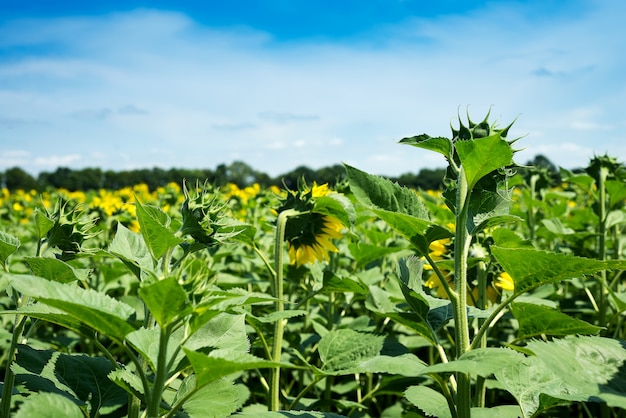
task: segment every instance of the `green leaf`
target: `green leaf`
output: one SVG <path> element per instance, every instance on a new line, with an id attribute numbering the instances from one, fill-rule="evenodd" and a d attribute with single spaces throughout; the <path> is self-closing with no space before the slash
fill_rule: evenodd
<path id="1" fill-rule="evenodd" d="M 142 235 L 133 232 L 120 223 L 118 223 L 116 233 L 108 248 L 108 252 L 117 257 L 133 272 L 138 279 L 142 280 L 141 273 L 142 270 L 152 272 L 154 269 L 154 261 Z"/>
<path id="2" fill-rule="evenodd" d="M 200 389 L 183 404 L 183 408 L 184 414 L 190 418 L 224 418 L 229 417 L 241 407 L 248 398 L 250 393 L 246 387 L 242 385 L 235 385 L 230 381 L 226 379 L 221 379 L 210 383 Z M 190 379 L 186 379 L 186 386 L 195 386 L 193 374 Z"/>
<path id="3" fill-rule="evenodd" d="M 498 134 L 486 137 L 470 140 L 459 141 L 455 142 L 455 147 L 459 157 L 470 191 L 474 187 L 479 180 L 493 171 L 506 166 L 512 165 L 513 151 L 511 145 Z"/>
<path id="4" fill-rule="evenodd" d="M 41 302 L 24 306 L 15 311 L 0 311 L 0 314 L 9 314 L 13 315 L 17 313 L 33 318 L 35 318 L 59 325 L 75 332 L 81 335 L 91 337 L 93 334 L 93 330 L 85 325 L 85 324 L 75 317 L 70 315 L 63 311 L 47 305 Z"/>
<path id="5" fill-rule="evenodd" d="M 400 213 L 377 209 L 372 210 L 376 214 L 390 226 L 413 244 L 418 251 L 423 255 L 429 253 L 429 245 L 434 241 L 445 238 L 450 238 L 454 235 L 450 231 L 440 226 L 423 219 L 418 218 L 413 216 Z"/>
<path id="6" fill-rule="evenodd" d="M 142 383 L 141 378 L 128 369 L 117 369 L 111 372 L 108 376 L 109 379 L 128 393 L 140 399 L 145 401 L 145 397 L 144 390 Z"/>
<path id="7" fill-rule="evenodd" d="M 158 362 L 160 333 L 163 332 L 161 327 L 155 327 L 150 329 L 142 328 L 130 333 L 126 336 L 126 340 L 137 350 L 148 363 L 152 370 L 156 372 L 156 367 Z M 184 330 L 180 328 L 170 334 L 167 345 L 166 356 L 166 363 L 168 366 L 168 372 L 173 372 L 184 358 L 184 354 L 180 349 L 184 336 Z"/>
<path id="8" fill-rule="evenodd" d="M 402 144 L 406 144 L 440 153 L 445 156 L 448 161 L 452 161 L 452 153 L 453 149 L 451 140 L 443 137 L 431 137 L 426 134 L 404 138 L 398 142 Z"/>
<path id="9" fill-rule="evenodd" d="M 189 350 L 197 351 L 202 348 L 209 347 L 220 349 L 227 349 L 240 352 L 247 352 L 250 348 L 250 343 L 246 333 L 245 314 L 238 314 L 238 315 L 222 312 L 213 318 L 196 331 L 193 334 L 184 345 Z"/>
<path id="10" fill-rule="evenodd" d="M 518 418 L 521 416 L 522 412 L 518 405 L 500 405 L 502 406 L 490 407 L 491 408 L 483 407 L 484 408 L 475 407 L 471 408 L 471 414 L 472 418 L 492 418 L 496 417 L 501 418 Z"/>
<path id="11" fill-rule="evenodd" d="M 559 218 L 553 218 L 551 219 L 541 219 L 542 224 L 546 227 L 546 229 L 554 234 L 559 235 L 570 235 L 576 232 L 571 228 L 567 227 L 563 224 Z"/>
<path id="12" fill-rule="evenodd" d="M 53 228 L 55 222 L 51 219 L 44 213 L 38 208 L 36 208 L 34 214 L 35 225 L 37 230 L 38 235 L 38 239 L 40 240 L 45 237 L 48 232 Z"/>
<path id="13" fill-rule="evenodd" d="M 3 268 L 6 266 L 6 261 L 10 255 L 16 251 L 20 247 L 20 242 L 18 238 L 11 235 L 0 230 L 0 262 Z"/>
<path id="14" fill-rule="evenodd" d="M 191 313 L 192 308 L 188 301 L 187 294 L 175 277 L 170 277 L 142 287 L 137 292 L 159 325 L 164 328 L 181 318 Z"/>
<path id="15" fill-rule="evenodd" d="M 484 190 L 479 193 L 472 194 L 470 198 L 468 213 L 468 226 L 470 234 L 475 234 L 480 231 L 493 226 L 509 223 L 521 221 L 521 218 L 509 214 L 511 201 L 510 192 L 500 191 L 497 193 Z"/>
<path id="16" fill-rule="evenodd" d="M 34 275 L 45 278 L 49 280 L 61 283 L 69 283 L 80 279 L 85 280 L 87 275 L 83 271 L 81 275 L 70 265 L 61 260 L 51 258 L 39 257 L 25 257 L 24 260 L 28 265 L 32 271 Z"/>
<path id="17" fill-rule="evenodd" d="M 448 403 L 445 397 L 440 393 L 429 387 L 420 385 L 421 386 L 410 386 L 405 392 L 406 399 L 421 410 L 428 416 L 440 418 L 452 418 Z"/>
<path id="18" fill-rule="evenodd" d="M 490 348 L 481 348 L 466 352 L 457 359 L 446 363 L 440 363 L 424 368 L 421 373 L 452 373 L 459 372 L 486 377 L 514 364 L 524 359 L 523 355 L 513 350 L 505 348 Z"/>
<path id="19" fill-rule="evenodd" d="M 367 294 L 368 290 L 367 286 L 353 278 L 340 278 L 333 274 L 325 274 L 323 278 L 323 286 L 321 290 L 322 293 L 326 293 L 339 292 L 344 293 L 351 292 L 361 294 Z"/>
<path id="20" fill-rule="evenodd" d="M 336 193 L 332 193 L 325 196 L 316 197 L 313 212 L 320 213 L 334 217 L 340 221 L 343 225 L 348 226 L 356 219 L 355 209 L 350 201 L 346 196 Z"/>
<path id="21" fill-rule="evenodd" d="M 596 334 L 603 328 L 592 325 L 584 321 L 571 317 L 556 310 L 545 306 L 528 303 L 515 302 L 511 304 L 511 311 L 514 317 L 518 320 L 519 326 L 517 339 L 522 339 L 534 337 L 542 335 L 561 336 L 579 334 Z"/>
<path id="22" fill-rule="evenodd" d="M 618 260 L 602 261 L 558 253 L 553 253 L 527 248 L 509 248 L 492 246 L 491 251 L 498 262 L 513 279 L 515 284 L 515 293 L 519 294 L 545 284 L 569 279 L 587 274 L 591 274 L 606 269 L 626 269 L 626 261 Z"/>
<path id="23" fill-rule="evenodd" d="M 348 248 L 350 253 L 357 263 L 358 267 L 362 267 L 373 261 L 377 260 L 385 256 L 406 249 L 402 247 L 385 247 L 369 244 L 363 242 L 349 243 Z"/>
<path id="24" fill-rule="evenodd" d="M 50 350 L 37 350 L 24 345 L 20 345 L 16 359 L 16 382 L 24 385 L 29 389 L 35 391 L 44 391 L 58 393 L 79 402 L 89 404 L 93 417 L 96 413 L 105 414 L 115 411 L 127 403 L 128 397 L 125 391 L 109 380 L 107 376 L 114 368 L 108 359 L 101 357 L 90 357 L 84 354 L 72 355 L 64 354 Z"/>
<path id="25" fill-rule="evenodd" d="M 83 412 L 77 405 L 67 398 L 59 394 L 47 393 L 38 393 L 27 397 L 20 406 L 19 410 L 12 416 L 15 418 L 57 418 L 61 417 L 68 418 L 84 418 Z"/>
<path id="26" fill-rule="evenodd" d="M 422 375 L 426 364 L 416 356 L 408 353 L 397 356 L 378 355 L 362 362 L 356 367 L 359 372 L 364 373 L 383 373 L 404 376 L 414 377 Z"/>
<path id="27" fill-rule="evenodd" d="M 198 388 L 227 376 L 241 371 L 260 368 L 286 367 L 290 364 L 278 363 L 265 360 L 246 353 L 236 352 L 232 350 L 214 350 L 208 355 L 183 348 L 186 355 L 189 360 L 196 375 Z"/>
<path id="28" fill-rule="evenodd" d="M 405 326 L 413 330 L 428 340 L 431 344 L 435 345 L 435 339 L 431 328 L 428 323 L 414 313 L 410 312 L 399 312 L 396 306 L 396 302 L 392 299 L 392 295 L 376 286 L 369 286 L 370 291 L 365 303 L 367 309 L 381 316 L 390 318 L 397 323 Z"/>
<path id="29" fill-rule="evenodd" d="M 332 374 L 342 374 L 342 372 L 352 370 L 362 362 L 378 355 L 383 348 L 384 340 L 384 336 L 380 336 L 358 332 L 350 329 L 339 329 L 328 332 L 319 342 L 318 350 L 322 364 L 322 370 L 327 373 Z"/>
<path id="30" fill-rule="evenodd" d="M 428 220 L 429 216 L 428 212 L 420 198 L 415 192 L 409 189 L 392 182 L 388 179 L 382 177 L 369 174 L 348 165 L 345 165 L 351 190 L 359 202 L 370 208 L 374 208 L 381 209 L 385 211 L 400 213 L 424 220 Z"/>
<path id="31" fill-rule="evenodd" d="M 399 277 L 400 287 L 405 299 L 416 314 L 421 318 L 426 320 L 430 309 L 430 305 L 426 299 L 426 295 L 422 288 L 422 275 L 424 262 L 415 256 L 408 259 L 401 259 L 399 263 Z"/>
<path id="32" fill-rule="evenodd" d="M 170 231 L 171 220 L 168 215 L 163 212 L 158 208 L 148 205 L 143 205 L 135 198 L 136 206 L 136 212 L 140 226 L 141 233 L 150 252 L 155 259 L 159 259 L 167 251 L 171 248 L 183 242 L 181 238 L 177 237 L 171 229 Z"/>
<path id="33" fill-rule="evenodd" d="M 35 298 L 47 304 L 63 311 L 90 327 L 103 334 L 119 341 L 123 340 L 124 336 L 133 331 L 134 327 L 130 323 L 131 318 L 136 314 L 133 308 L 104 294 L 91 289 L 83 289 L 71 284 L 63 284 L 54 282 L 34 276 L 24 275 L 8 275 L 10 284 L 21 293 Z"/>
<path id="34" fill-rule="evenodd" d="M 623 341 L 593 336 L 574 337 L 570 336 L 563 339 L 546 342 L 540 341 L 531 341 L 526 348 L 536 354 L 495 373 L 497 379 L 518 401 L 525 417 L 533 416 L 563 400 L 604 402 L 613 407 L 626 408 L 626 372 L 623 366 L 626 361 L 626 345 Z"/>
<path id="35" fill-rule="evenodd" d="M 256 412 L 252 412 L 238 413 L 233 415 L 234 417 L 253 418 L 285 418 L 283 417 L 292 418 L 345 418 L 345 416 L 327 412 L 309 411 L 284 411 L 260 412 L 254 411 Z"/>

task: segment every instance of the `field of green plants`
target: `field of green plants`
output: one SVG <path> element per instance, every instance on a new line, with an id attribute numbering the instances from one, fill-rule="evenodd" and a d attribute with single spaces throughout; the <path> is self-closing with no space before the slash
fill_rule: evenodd
<path id="1" fill-rule="evenodd" d="M 57 190 L 42 193 L 22 191 L 0 194 L 1 321 L 0 340 L 2 387 L 0 417 L 299 417 L 626 417 L 626 287 L 622 271 L 626 266 L 626 166 L 609 155 L 593 157 L 583 172 L 561 169 L 558 187 L 546 169 L 519 166 L 514 159 L 519 143 L 507 137 L 509 128 L 466 119 L 446 138 L 423 135 L 402 139 L 399 145 L 416 154 L 439 152 L 448 163 L 444 191 L 411 190 L 346 164 L 347 180 L 335 186 L 302 183 L 297 190 L 182 183 L 150 190 L 144 185 L 124 189 L 81 192 Z"/>

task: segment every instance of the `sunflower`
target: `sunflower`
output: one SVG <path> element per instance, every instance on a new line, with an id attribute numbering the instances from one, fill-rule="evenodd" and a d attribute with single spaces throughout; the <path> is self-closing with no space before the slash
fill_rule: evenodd
<path id="1" fill-rule="evenodd" d="M 313 212 L 295 217 L 300 219 L 291 218 L 287 225 L 286 236 L 289 236 L 288 241 L 288 247 L 290 262 L 298 267 L 303 264 L 329 260 L 329 252 L 339 252 L 330 239 L 338 239 L 343 236 L 341 232 L 344 226 L 339 220 L 331 216 Z"/>
<path id="2" fill-rule="evenodd" d="M 336 217 L 326 213 L 316 203 L 316 198 L 330 196 L 334 196 L 327 184 L 318 185 L 314 183 L 312 188 L 304 187 L 297 191 L 289 191 L 283 204 L 277 212 L 279 213 L 285 210 L 295 210 L 296 214 L 289 217 L 286 225 L 284 238 L 288 245 L 288 251 L 290 259 L 290 264 L 294 264 L 298 267 L 304 264 L 319 261 L 329 261 L 329 252 L 339 252 L 331 240 L 343 237 L 342 231 L 345 227 L 343 222 Z"/>

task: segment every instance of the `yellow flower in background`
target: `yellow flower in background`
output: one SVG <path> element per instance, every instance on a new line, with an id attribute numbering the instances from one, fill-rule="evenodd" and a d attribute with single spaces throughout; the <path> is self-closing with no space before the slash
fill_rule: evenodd
<path id="1" fill-rule="evenodd" d="M 510 291 L 514 291 L 514 282 L 511 276 L 506 272 L 501 272 L 495 280 L 494 286 L 498 288 L 504 290 Z"/>

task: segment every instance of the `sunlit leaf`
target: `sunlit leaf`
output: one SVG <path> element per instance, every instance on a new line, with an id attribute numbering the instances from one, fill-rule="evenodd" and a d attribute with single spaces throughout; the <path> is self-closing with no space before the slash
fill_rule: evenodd
<path id="1" fill-rule="evenodd" d="M 440 393 L 427 386 L 420 385 L 418 386 L 410 386 L 405 392 L 406 399 L 421 410 L 428 416 L 440 418 L 453 418 L 446 398 Z"/>
<path id="2" fill-rule="evenodd" d="M 470 140 L 456 142 L 455 147 L 462 165 L 470 191 L 479 180 L 491 172 L 498 169 L 512 164 L 513 151 L 511 145 L 498 134 L 486 137 Z"/>
<path id="3" fill-rule="evenodd" d="M 511 311 L 513 315 L 517 320 L 519 324 L 518 339 L 530 338 L 542 335 L 542 334 L 556 336 L 590 334 L 597 334 L 602 328 L 569 316 L 549 307 L 535 304 L 517 302 L 511 304 Z"/>
<path id="4" fill-rule="evenodd" d="M 384 337 L 372 334 L 359 332 L 349 329 L 338 329 L 329 332 L 323 336 L 319 343 L 318 349 L 322 365 L 322 371 L 330 373 L 336 373 L 342 370 L 350 370 L 355 368 L 362 362 L 379 354 L 383 347 Z"/>
<path id="5" fill-rule="evenodd" d="M 418 135 L 418 136 L 403 138 L 398 143 L 411 145 L 416 147 L 433 151 L 442 154 L 448 161 L 452 160 L 452 142 L 450 139 L 442 137 L 431 137 L 427 134 Z"/>
<path id="6" fill-rule="evenodd" d="M 191 313 L 192 308 L 188 301 L 187 294 L 175 277 L 171 277 L 157 281 L 149 285 L 141 287 L 138 292 L 141 298 L 148 308 L 150 312 L 161 327 L 165 327 L 171 323 Z"/>
<path id="7" fill-rule="evenodd" d="M 137 217 L 140 225 L 140 230 L 143 237 L 148 248 L 155 259 L 159 259 L 167 251 L 171 248 L 183 242 L 181 238 L 177 237 L 170 228 L 171 220 L 168 215 L 163 212 L 158 208 L 148 205 L 143 205 L 137 199 L 135 200 Z"/>
<path id="8" fill-rule="evenodd" d="M 19 248 L 20 242 L 18 238 L 11 235 L 0 230 L 0 262 L 4 269 L 6 262 L 7 258 Z"/>
<path id="9" fill-rule="evenodd" d="M 604 269 L 626 269 L 626 261 L 612 260 L 605 261 L 558 253 L 553 253 L 527 248 L 509 248 L 492 246 L 491 250 L 493 255 L 507 273 L 513 278 L 515 285 L 515 293 L 521 293 L 545 284 L 569 279 L 587 274 L 592 274 Z"/>
<path id="10" fill-rule="evenodd" d="M 361 203 L 370 208 L 376 208 L 391 212 L 395 212 L 425 220 L 429 220 L 429 214 L 417 193 L 390 181 L 391 180 L 364 172 L 348 165 L 345 165 L 351 189 L 355 196 Z"/>
<path id="11" fill-rule="evenodd" d="M 62 284 L 34 276 L 24 275 L 9 275 L 10 284 L 17 290 L 24 294 L 35 298 L 51 306 L 58 308 L 90 327 L 110 337 L 122 340 L 126 334 L 135 330 L 130 321 L 135 312 L 133 308 L 104 294 L 91 289 L 84 289 L 72 284 Z"/>
<path id="12" fill-rule="evenodd" d="M 73 267 L 64 261 L 52 258 L 38 257 L 25 257 L 24 260 L 28 265 L 34 275 L 45 278 L 52 281 L 63 283 L 67 283 L 81 279 L 82 280 L 86 279 L 87 274 L 83 271 L 78 271 Z"/>
<path id="13" fill-rule="evenodd" d="M 232 350 L 214 350 L 208 355 L 183 348 L 186 355 L 189 360 L 196 375 L 198 388 L 207 384 L 237 372 L 253 369 L 262 368 L 285 367 L 289 364 L 277 363 L 261 359 L 250 354 L 239 352 Z"/>
<path id="14" fill-rule="evenodd" d="M 61 395 L 52 393 L 39 393 L 27 398 L 20 406 L 19 410 L 12 416 L 15 418 L 57 418 L 61 417 L 68 418 L 84 418 L 83 412 L 76 404 L 67 398 Z"/>
<path id="15" fill-rule="evenodd" d="M 119 222 L 118 224 L 117 231 L 113 239 L 109 245 L 108 250 L 111 254 L 119 258 L 135 275 L 139 279 L 141 279 L 141 270 L 153 271 L 154 267 L 154 261 L 146 244 L 142 235 L 131 231 Z"/>

